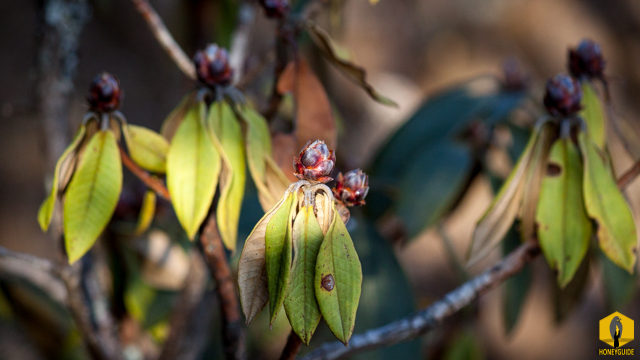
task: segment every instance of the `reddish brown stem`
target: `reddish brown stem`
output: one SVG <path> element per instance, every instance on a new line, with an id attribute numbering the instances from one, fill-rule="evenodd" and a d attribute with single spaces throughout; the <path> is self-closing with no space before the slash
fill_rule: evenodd
<path id="1" fill-rule="evenodd" d="M 147 0 L 132 0 L 138 10 L 143 16 L 152 32 L 157 40 L 184 74 L 195 81 L 196 78 L 196 72 L 193 63 L 177 43 L 154 8 L 150 4 Z"/>
<path id="2" fill-rule="evenodd" d="M 245 339 L 238 299 L 235 290 L 235 285 L 233 278 L 227 259 L 224 246 L 221 239 L 217 225 L 215 213 L 211 213 L 201 233 L 200 238 L 207 264 L 213 277 L 217 283 L 217 292 L 219 296 L 222 316 L 223 318 L 223 342 L 225 354 L 227 359 L 243 359 L 246 357 L 245 350 Z"/>
<path id="3" fill-rule="evenodd" d="M 640 175 L 640 161 L 637 161 L 634 165 L 621 176 L 617 181 L 618 189 L 619 187 L 622 191 L 623 190 L 639 175 Z"/>
<path id="4" fill-rule="evenodd" d="M 120 146 L 120 151 L 123 164 L 137 177 L 151 189 L 155 191 L 158 195 L 167 200 L 170 200 L 170 195 L 167 188 L 165 186 L 161 181 L 151 175 L 141 168 L 128 156 L 124 150 Z"/>
<path id="5" fill-rule="evenodd" d="M 302 341 L 298 335 L 292 330 L 289 335 L 285 346 L 281 355 L 280 360 L 294 360 L 299 352 L 302 345 Z"/>

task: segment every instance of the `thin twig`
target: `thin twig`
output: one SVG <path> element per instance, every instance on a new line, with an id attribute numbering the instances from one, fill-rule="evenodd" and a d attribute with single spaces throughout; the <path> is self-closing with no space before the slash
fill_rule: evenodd
<path id="1" fill-rule="evenodd" d="M 339 359 L 369 350 L 388 346 L 415 338 L 431 330 L 442 322 L 448 317 L 470 304 L 486 292 L 500 284 L 513 275 L 517 273 L 541 252 L 537 241 L 532 240 L 525 243 L 501 261 L 480 275 L 462 285 L 448 294 L 442 299 L 416 314 L 375 329 L 369 330 L 363 333 L 352 336 L 347 347 L 340 342 L 328 343 L 306 355 L 302 360 L 328 360 Z"/>
<path id="2" fill-rule="evenodd" d="M 623 190 L 639 175 L 640 175 L 640 160 L 639 160 L 628 170 L 621 176 L 618 178 L 617 183 L 618 189 L 619 187 L 622 191 Z"/>
<path id="3" fill-rule="evenodd" d="M 222 316 L 223 320 L 223 343 L 224 349 L 227 359 L 242 359 L 246 358 L 245 339 L 238 298 L 235 292 L 235 285 L 227 259 L 224 246 L 220 237 L 216 221 L 215 213 L 212 212 L 209 216 L 201 234 L 200 239 L 207 263 L 211 273 L 217 283 L 217 291 L 219 296 Z"/>
<path id="4" fill-rule="evenodd" d="M 278 25 L 276 32 L 276 62 L 274 72 L 274 78 L 269 101 L 268 107 L 262 114 L 269 122 L 276 115 L 282 99 L 282 95 L 278 91 L 278 83 L 281 75 L 286 67 L 289 60 L 289 48 L 295 41 L 293 31 L 290 26 L 283 22 Z"/>
<path id="5" fill-rule="evenodd" d="M 120 147 L 121 158 L 124 165 L 137 177 L 146 185 L 151 189 L 156 192 L 159 196 L 167 200 L 170 200 L 170 195 L 165 185 L 158 179 L 154 177 L 141 168 L 128 156 L 124 150 Z"/>
<path id="6" fill-rule="evenodd" d="M 249 37 L 255 17 L 256 12 L 253 6 L 246 2 L 244 2 L 238 12 L 238 22 L 232 36 L 229 57 L 229 63 L 232 69 L 234 69 L 234 83 L 236 83 L 242 78 L 244 70 L 244 65 L 249 45 Z"/>
<path id="7" fill-rule="evenodd" d="M 302 341 L 298 335 L 292 330 L 289 335 L 285 346 L 281 355 L 280 360 L 294 360 L 299 352 L 302 345 Z"/>
<path id="8" fill-rule="evenodd" d="M 192 62 L 175 40 L 166 27 L 164 23 L 155 10 L 147 0 L 132 0 L 138 10 L 144 18 L 157 40 L 184 74 L 191 79 L 196 80 L 196 71 Z"/>

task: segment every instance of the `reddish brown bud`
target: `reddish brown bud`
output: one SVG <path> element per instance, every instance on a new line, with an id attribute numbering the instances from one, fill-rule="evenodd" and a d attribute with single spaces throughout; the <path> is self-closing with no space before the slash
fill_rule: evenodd
<path id="1" fill-rule="evenodd" d="M 118 108 L 123 97 L 123 92 L 120 87 L 118 79 L 114 76 L 106 72 L 103 72 L 95 77 L 92 83 L 87 99 L 90 105 L 91 110 L 101 112 L 110 112 L 115 110 Z"/>
<path id="2" fill-rule="evenodd" d="M 581 106 L 582 93 L 580 85 L 576 79 L 564 74 L 558 74 L 553 78 L 548 80 L 546 87 L 546 92 L 544 98 L 544 103 L 549 113 L 554 116 L 563 117 L 571 116 L 580 110 Z"/>
<path id="3" fill-rule="evenodd" d="M 504 61 L 503 66 L 503 71 L 504 77 L 503 88 L 508 91 L 512 91 L 515 92 L 527 90 L 529 87 L 531 80 L 530 76 L 523 69 L 520 63 L 515 57 L 511 57 Z"/>
<path id="4" fill-rule="evenodd" d="M 210 86 L 221 85 L 227 85 L 231 81 L 233 73 L 228 60 L 228 52 L 223 48 L 218 47 L 216 44 L 210 44 L 203 50 L 196 52 L 194 59 L 198 79 L 203 83 Z"/>
<path id="5" fill-rule="evenodd" d="M 323 183 L 333 180 L 330 176 L 334 167 L 336 159 L 333 150 L 329 150 L 324 142 L 325 141 L 317 140 L 312 143 L 309 141 L 301 151 L 298 157 L 294 157 L 294 163 L 295 175 L 298 179 L 305 180 L 323 182 Z"/>
<path id="6" fill-rule="evenodd" d="M 347 172 L 343 177 L 342 173 L 339 174 L 333 192 L 335 197 L 340 200 L 347 206 L 359 206 L 365 204 L 365 198 L 369 190 L 368 177 L 366 174 L 359 169 L 358 169 Z"/>
<path id="7" fill-rule="evenodd" d="M 601 48 L 599 44 L 591 40 L 585 39 L 579 44 L 577 49 L 569 49 L 569 70 L 572 75 L 578 78 L 584 77 L 591 78 L 603 78 L 605 65 L 606 63 L 603 57 Z"/>
<path id="8" fill-rule="evenodd" d="M 283 18 L 290 10 L 290 4 L 289 0 L 260 0 L 260 3 L 265 11 L 267 17 L 272 18 Z"/>

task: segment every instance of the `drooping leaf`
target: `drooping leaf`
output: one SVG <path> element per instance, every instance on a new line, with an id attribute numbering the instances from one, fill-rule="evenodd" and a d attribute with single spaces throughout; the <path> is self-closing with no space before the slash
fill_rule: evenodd
<path id="1" fill-rule="evenodd" d="M 331 105 L 322 84 L 313 72 L 307 63 L 302 57 L 297 60 L 289 63 L 280 76 L 277 89 L 280 94 L 292 93 L 296 102 L 296 114 L 295 133 L 297 140 L 297 149 L 302 149 L 308 141 L 314 141 L 318 139 L 325 141 L 329 149 L 335 149 L 337 141 L 337 135 L 335 122 Z"/>
<path id="2" fill-rule="evenodd" d="M 315 204 L 316 215 L 317 221 L 322 231 L 323 235 L 327 233 L 332 223 L 334 216 L 339 215 L 333 212 L 333 198 L 330 194 L 326 194 L 316 193 Z"/>
<path id="3" fill-rule="evenodd" d="M 615 264 L 606 256 L 600 251 L 598 258 L 599 258 L 601 267 L 602 281 L 604 288 L 604 292 L 607 308 L 611 311 L 615 311 L 624 309 L 634 297 L 638 287 L 638 273 L 629 274 L 629 273 Z"/>
<path id="4" fill-rule="evenodd" d="M 594 86 L 588 81 L 583 81 L 582 86 L 583 98 L 582 102 L 583 108 L 580 113 L 586 124 L 591 138 L 601 151 L 605 150 L 606 140 L 606 132 L 605 119 L 606 119 L 601 101 Z"/>
<path id="5" fill-rule="evenodd" d="M 179 221 L 187 233 L 189 238 L 193 239 L 199 227 L 204 220 L 211 205 L 215 191 L 221 167 L 220 155 L 206 130 L 204 122 L 205 110 L 205 103 L 200 103 L 193 106 L 186 114 L 182 122 L 179 126 L 172 140 L 167 156 L 167 186 L 170 193 L 173 206 Z"/>
<path id="6" fill-rule="evenodd" d="M 562 322 L 570 313 L 581 300 L 585 289 L 588 283 L 590 266 L 589 261 L 589 256 L 585 256 L 582 262 L 572 280 L 567 284 L 565 288 L 561 288 L 554 282 L 554 289 L 553 294 L 555 313 L 555 321 L 558 323 Z"/>
<path id="7" fill-rule="evenodd" d="M 457 335 L 448 346 L 443 357 L 443 360 L 483 360 L 485 357 L 476 336 L 469 331 L 465 331 Z"/>
<path id="8" fill-rule="evenodd" d="M 301 149 L 298 147 L 295 133 L 288 134 L 280 133 L 276 133 L 272 135 L 273 154 L 273 158 L 270 159 L 273 165 L 279 169 L 287 178 L 291 182 L 298 181 L 293 172 L 292 161 L 293 157 L 297 156 Z"/>
<path id="9" fill-rule="evenodd" d="M 265 235 L 266 255 L 266 266 L 268 282 L 270 311 L 270 325 L 274 321 L 283 303 L 288 288 L 292 257 L 292 217 L 295 213 L 295 208 L 298 202 L 297 193 L 288 194 L 284 202 L 274 214 L 268 223 Z"/>
<path id="10" fill-rule="evenodd" d="M 269 291 L 265 257 L 266 253 L 265 238 L 268 224 L 276 212 L 282 208 L 291 206 L 290 197 L 283 197 L 280 201 L 269 210 L 265 214 L 256 225 L 246 240 L 239 260 L 238 271 L 238 280 L 241 304 L 246 320 L 248 325 L 262 310 L 266 305 L 269 300 Z"/>
<path id="11" fill-rule="evenodd" d="M 111 131 L 102 131 L 95 134 L 89 142 L 76 171 L 68 187 L 64 204 L 64 226 L 65 242 L 69 263 L 73 263 L 82 257 L 93 245 L 108 223 L 116 207 L 122 186 L 122 171 L 120 155 L 115 136 Z"/>
<path id="12" fill-rule="evenodd" d="M 581 151 L 584 163 L 584 183 L 583 187 L 586 210 L 590 218 L 594 220 L 596 224 L 598 241 L 601 249 L 614 263 L 632 273 L 636 260 L 636 248 L 637 240 L 636 229 L 632 214 L 612 175 L 606 166 L 596 146 L 587 133 L 581 132 L 578 136 Z"/>
<path id="13" fill-rule="evenodd" d="M 242 130 L 239 120 L 235 116 L 229 104 L 225 102 L 216 102 L 209 108 L 208 122 L 221 145 L 224 157 L 220 179 L 220 185 L 221 191 L 216 213 L 217 221 L 221 237 L 228 250 L 235 251 L 237 240 L 237 234 L 238 224 L 245 187 L 246 175 L 245 152 Z"/>
<path id="14" fill-rule="evenodd" d="M 344 224 L 338 217 L 334 216 L 333 222 L 322 243 L 317 258 L 315 274 L 315 291 L 320 311 L 332 333 L 342 342 L 347 344 L 352 334 L 355 323 L 355 317 L 361 293 L 362 279 L 362 268 L 352 240 Z"/>
<path id="15" fill-rule="evenodd" d="M 545 178 L 542 183 L 536 214 L 536 222 L 538 226 L 538 237 L 542 251 L 551 268 L 557 271 L 557 280 L 560 287 L 564 289 L 574 276 L 587 252 L 592 232 L 591 222 L 586 213 L 582 193 L 583 171 L 580 156 L 577 148 L 570 139 L 559 139 L 553 145 L 550 152 Z"/>
<path id="16" fill-rule="evenodd" d="M 507 334 L 511 334 L 517 324 L 532 283 L 532 269 L 530 264 L 526 264 L 521 271 L 505 281 L 504 290 L 504 307 L 503 318 Z M 522 244 L 520 236 L 513 225 L 507 233 L 502 243 L 503 255 L 507 255 L 516 249 Z"/>
<path id="17" fill-rule="evenodd" d="M 536 209 L 539 208 L 538 203 L 540 190 L 547 166 L 546 160 L 548 157 L 554 135 L 556 129 L 555 124 L 547 123 L 540 129 L 540 134 L 533 151 L 531 159 L 524 178 L 525 185 L 523 190 L 522 201 L 522 207 L 520 212 L 521 224 L 520 234 L 523 241 L 531 239 L 535 232 Z"/>
<path id="18" fill-rule="evenodd" d="M 310 21 L 307 24 L 307 29 L 312 39 L 326 58 L 339 70 L 352 81 L 365 90 L 372 99 L 384 105 L 398 107 L 398 105 L 392 100 L 383 96 L 372 87 L 367 81 L 366 71 L 361 67 L 354 64 L 348 60 L 341 57 L 335 49 L 333 42 L 328 33 L 314 23 Z"/>
<path id="19" fill-rule="evenodd" d="M 399 192 L 394 213 L 398 215 L 403 221 L 410 238 L 415 237 L 424 229 L 435 224 L 451 207 L 459 197 L 468 181 L 472 162 L 469 149 L 462 145 L 445 142 L 438 142 L 423 150 L 421 154 L 417 154 L 415 160 L 406 164 L 405 174 L 398 186 Z"/>
<path id="20" fill-rule="evenodd" d="M 58 197 L 58 193 L 60 189 L 60 181 L 66 171 L 64 171 L 66 168 L 73 167 L 76 160 L 76 154 L 78 148 L 85 136 L 86 131 L 85 126 L 81 126 L 70 145 L 65 150 L 57 162 L 56 165 L 53 176 L 53 181 L 50 195 L 45 199 L 40 208 L 38 214 L 38 221 L 40 226 L 43 231 L 47 231 L 49 226 L 55 209 L 55 205 Z"/>
<path id="21" fill-rule="evenodd" d="M 132 159 L 143 168 L 154 173 L 166 173 L 166 158 L 169 147 L 169 144 L 165 138 L 159 134 L 147 128 L 128 124 L 122 127 L 127 146 Z"/>
<path id="22" fill-rule="evenodd" d="M 156 203 L 157 197 L 155 192 L 151 190 L 145 191 L 145 193 L 135 229 L 133 233 L 134 237 L 142 234 L 148 229 L 152 222 L 155 214 L 156 208 Z"/>
<path id="23" fill-rule="evenodd" d="M 312 206 L 304 206 L 297 215 L 293 226 L 293 245 L 294 255 L 288 292 L 284 301 L 284 307 L 288 318 L 293 330 L 300 338 L 304 344 L 308 345 L 321 317 L 316 298 L 314 285 L 316 264 L 319 249 L 324 236 L 316 218 Z"/>
<path id="24" fill-rule="evenodd" d="M 170 143 L 178 128 L 189 111 L 195 106 L 197 91 L 192 91 L 183 97 L 177 107 L 167 116 L 163 122 L 160 133 L 164 137 L 165 137 Z"/>
<path id="25" fill-rule="evenodd" d="M 500 242 L 511 226 L 517 215 L 524 186 L 524 177 L 532 157 L 534 148 L 539 136 L 539 130 L 532 134 L 526 147 L 511 173 L 500 189 L 493 202 L 478 223 L 474 232 L 467 262 L 467 266 L 471 266 L 483 258 Z"/>

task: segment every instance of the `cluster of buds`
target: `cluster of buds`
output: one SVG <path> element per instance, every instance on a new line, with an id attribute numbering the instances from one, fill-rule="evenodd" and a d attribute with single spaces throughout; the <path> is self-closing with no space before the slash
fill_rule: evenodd
<path id="1" fill-rule="evenodd" d="M 357 169 L 348 172 L 343 176 L 341 172 L 337 177 L 336 184 L 332 190 L 336 199 L 341 201 L 348 207 L 365 205 L 365 198 L 369 190 L 368 177 L 362 170 Z"/>
<path id="2" fill-rule="evenodd" d="M 309 141 L 296 158 L 294 156 L 293 164 L 295 171 L 294 175 L 299 179 L 314 182 L 326 183 L 333 180 L 330 176 L 336 163 L 336 158 L 333 150 L 329 150 L 324 142 L 325 141 L 317 140 L 312 143 Z"/>
<path id="3" fill-rule="evenodd" d="M 577 49 L 569 49 L 569 70 L 574 77 L 579 78 L 585 77 L 588 78 L 597 78 L 602 79 L 604 75 L 605 62 L 600 45 L 592 40 L 585 39 L 578 45 Z"/>
<path id="4" fill-rule="evenodd" d="M 508 91 L 515 92 L 523 91 L 528 89 L 531 81 L 531 77 L 523 70 L 521 65 L 516 58 L 513 57 L 506 60 L 503 64 L 503 69 L 504 79 L 502 85 L 504 89 Z"/>
<path id="5" fill-rule="evenodd" d="M 267 17 L 279 19 L 283 18 L 287 15 L 290 10 L 290 0 L 260 0 L 260 3 L 264 10 Z"/>
<path id="6" fill-rule="evenodd" d="M 120 83 L 116 77 L 106 72 L 102 72 L 95 77 L 91 85 L 87 99 L 91 110 L 97 112 L 111 112 L 118 109 L 123 98 L 123 92 L 120 87 Z"/>
<path id="7" fill-rule="evenodd" d="M 219 85 L 228 85 L 232 79 L 233 71 L 229 63 L 227 50 L 223 48 L 219 47 L 215 44 L 209 44 L 205 49 L 197 52 L 194 57 L 194 63 L 199 80 L 206 85 L 212 87 Z"/>
<path id="8" fill-rule="evenodd" d="M 581 110 L 582 92 L 581 87 L 578 81 L 570 76 L 565 74 L 558 74 L 553 78 L 549 79 L 546 85 L 546 90 L 544 98 L 544 104 L 548 112 L 555 117 L 569 117 L 575 114 Z"/>

